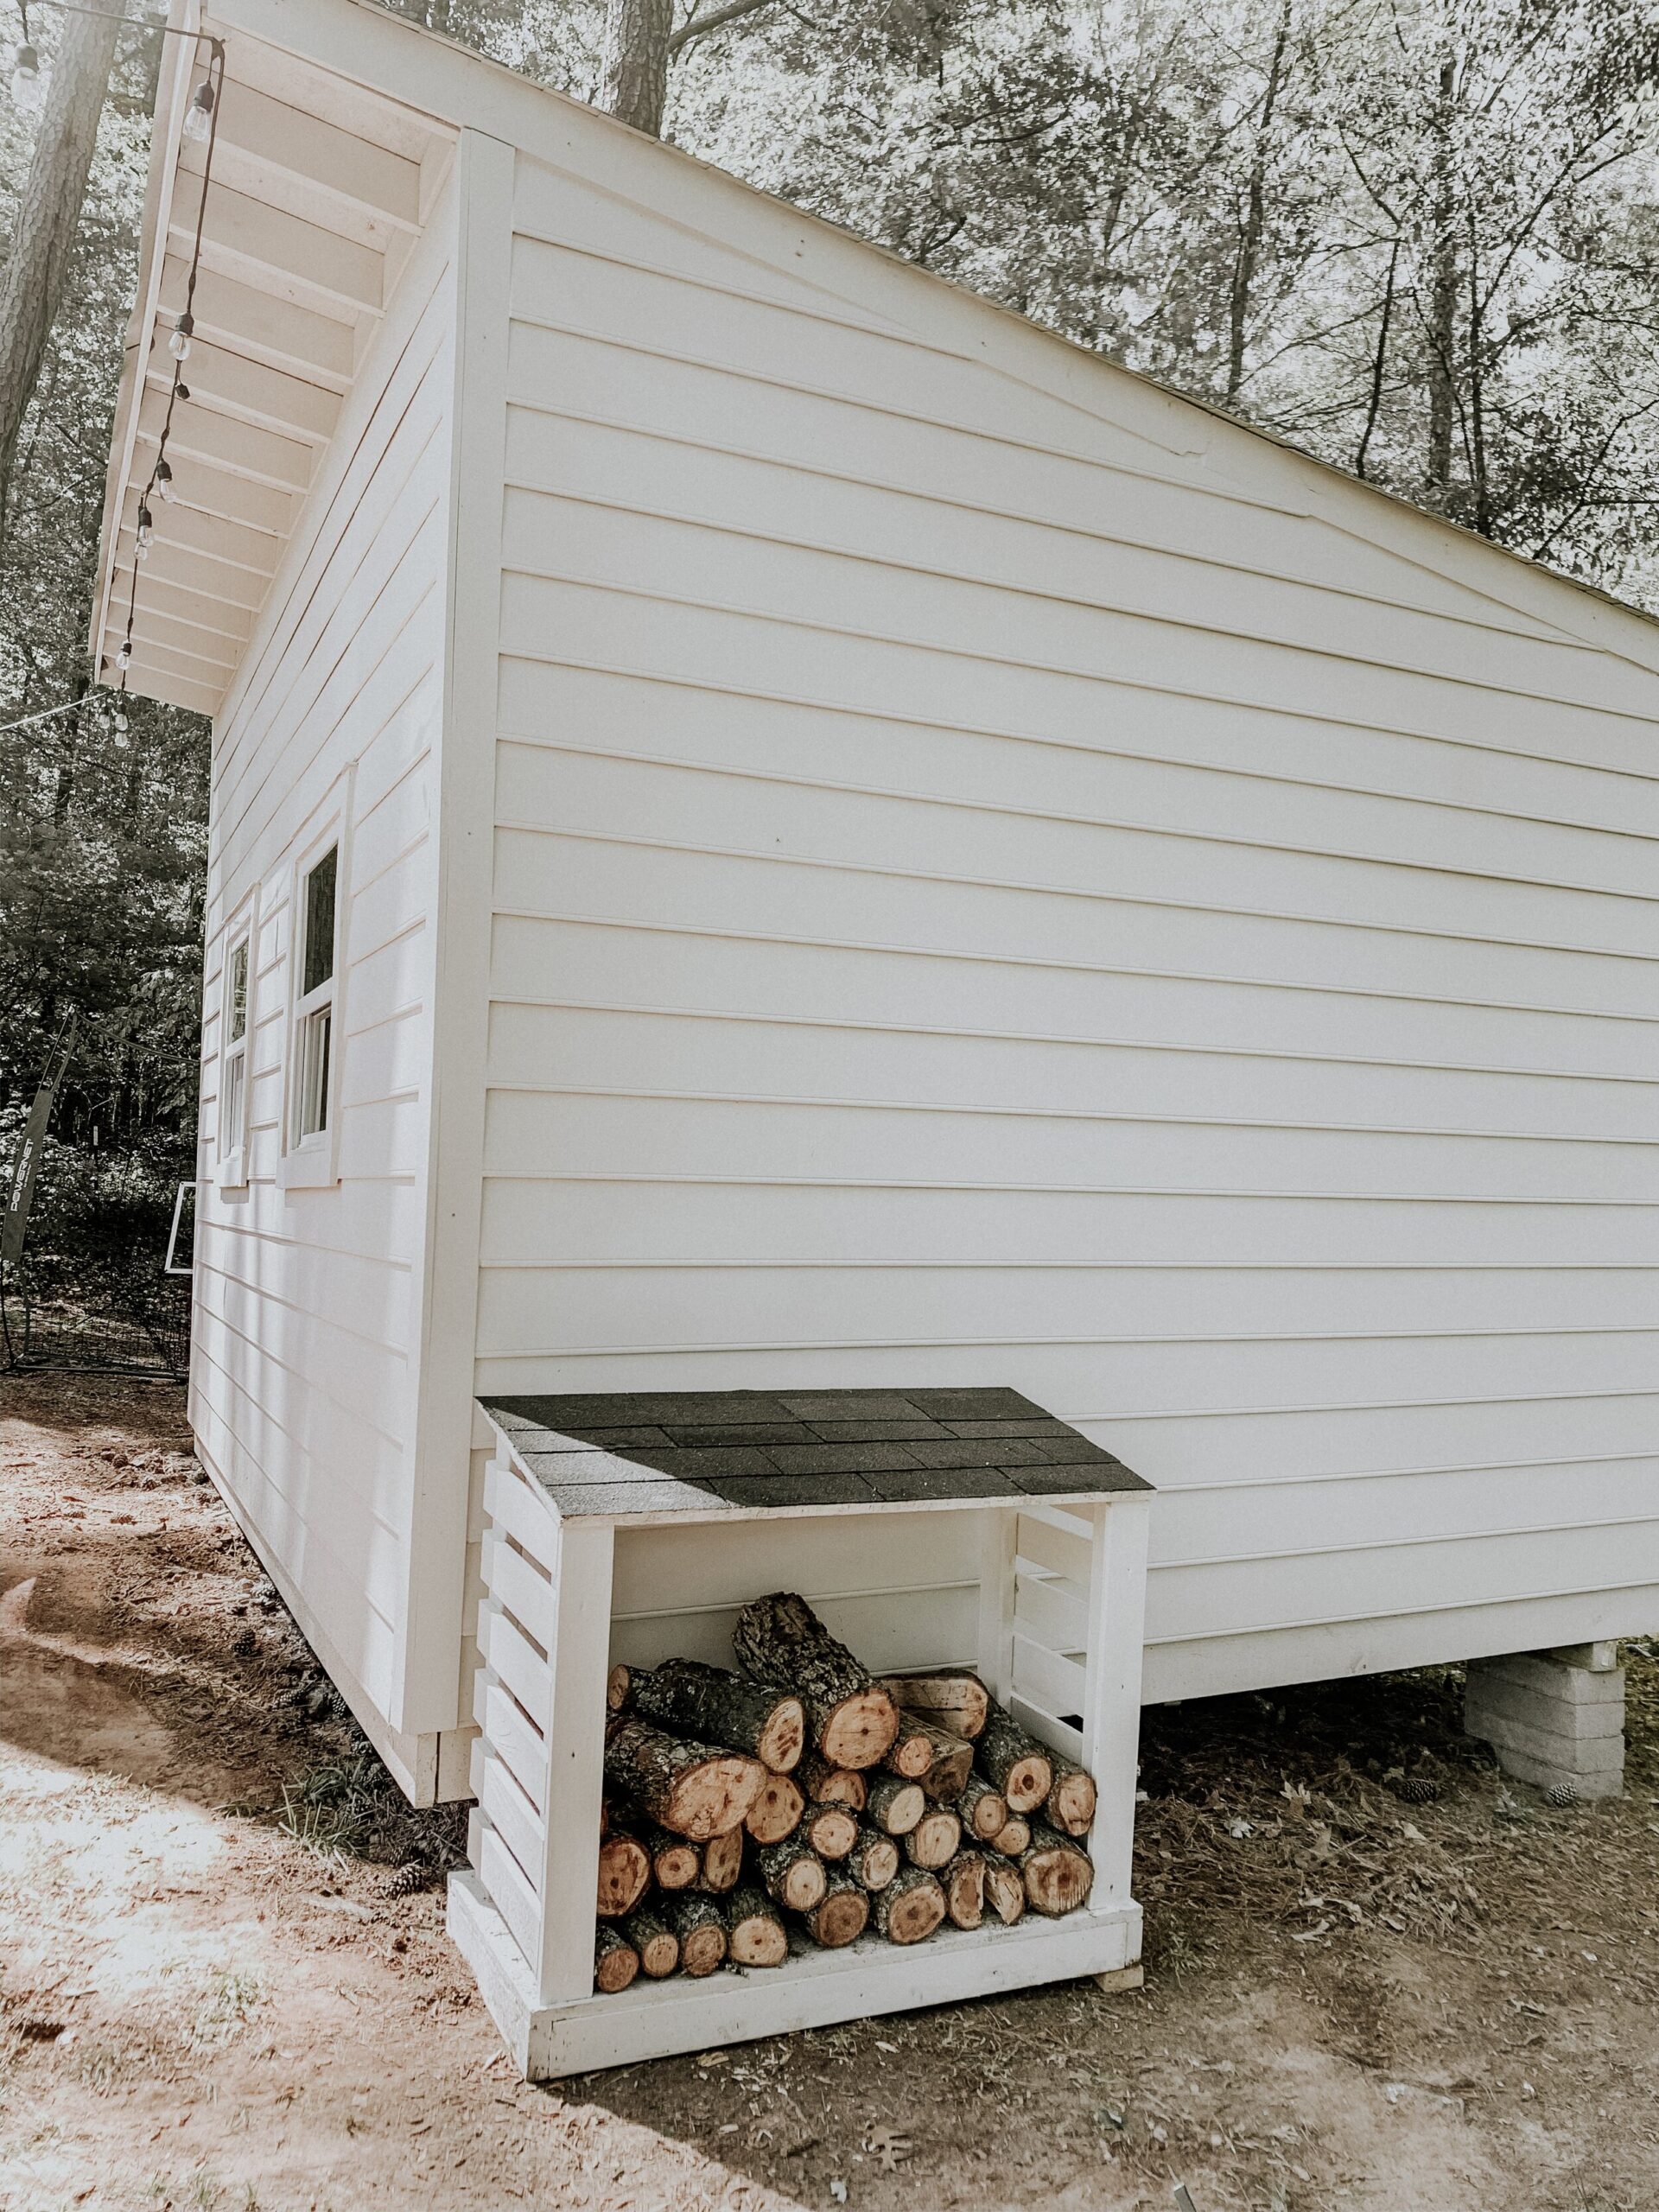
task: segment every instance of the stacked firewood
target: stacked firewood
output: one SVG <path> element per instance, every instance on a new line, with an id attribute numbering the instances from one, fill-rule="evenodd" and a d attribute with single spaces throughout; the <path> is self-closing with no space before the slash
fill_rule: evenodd
<path id="1" fill-rule="evenodd" d="M 898 1945 L 921 1942 L 940 1928 L 1015 1923 L 1028 1909 L 1054 1917 L 1085 1904 L 1093 1873 L 1083 1841 L 1093 1823 L 1096 1789 L 1088 1773 L 1034 1739 L 967 1673 L 874 1677 L 795 1594 L 774 1593 L 745 1606 L 733 1636 L 739 1672 L 677 1658 L 648 1670 L 616 1667 L 610 1675 L 597 1906 L 595 1986 L 619 1992 L 636 1978 L 782 1965 L 794 1931 L 826 1949 L 849 1945 L 868 1929 Z"/>

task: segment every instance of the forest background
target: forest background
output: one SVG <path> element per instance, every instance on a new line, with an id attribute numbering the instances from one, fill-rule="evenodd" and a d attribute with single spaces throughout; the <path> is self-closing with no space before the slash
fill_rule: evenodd
<path id="1" fill-rule="evenodd" d="M 1659 613 L 1659 10 L 1648 0 L 676 0 L 664 131 L 689 151 L 1468 527 Z M 119 729 L 108 692 L 90 689 L 86 647 L 111 419 L 131 299 L 160 36 L 137 16 L 118 43 L 64 292 L 9 466 L 0 455 L 0 725 L 73 699 L 73 712 L 0 734 L 0 1160 L 6 1157 L 54 1033 L 72 1015 L 78 1030 L 41 1191 L 57 1222 L 120 1219 L 156 1264 L 173 1179 L 193 1175 L 209 729 L 199 717 L 138 701 Z M 600 88 L 606 0 L 410 0 L 399 12 L 586 100 Z M 15 100 L 0 108 L 0 241 L 15 269 L 38 118 Z M 49 69 L 72 20 L 39 0 L 16 27 Z"/>

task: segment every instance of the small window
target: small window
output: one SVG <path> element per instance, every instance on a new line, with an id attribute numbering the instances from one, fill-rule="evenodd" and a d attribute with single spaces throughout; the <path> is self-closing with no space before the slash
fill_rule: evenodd
<path id="1" fill-rule="evenodd" d="M 331 847 L 304 874 L 301 886 L 299 966 L 302 988 L 296 1012 L 295 1141 L 301 1144 L 327 1133 L 329 1121 L 336 956 L 338 846 Z"/>
<path id="2" fill-rule="evenodd" d="M 225 964 L 222 1010 L 223 1036 L 219 1088 L 219 1159 L 221 1182 L 235 1185 L 245 1181 L 249 1083 L 248 1070 L 251 926 L 232 943 Z"/>

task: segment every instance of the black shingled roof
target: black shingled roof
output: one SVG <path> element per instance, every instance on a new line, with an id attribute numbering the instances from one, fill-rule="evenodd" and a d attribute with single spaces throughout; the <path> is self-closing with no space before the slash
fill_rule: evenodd
<path id="1" fill-rule="evenodd" d="M 609 1516 L 708 1512 L 712 1504 L 754 1512 L 786 1508 L 819 1510 L 1005 1500 L 1097 1498 L 1150 1487 L 1113 1456 L 1018 1392 L 1005 1388 L 830 1389 L 772 1391 L 681 1391 L 482 1398 L 481 1408 L 563 1516 Z"/>

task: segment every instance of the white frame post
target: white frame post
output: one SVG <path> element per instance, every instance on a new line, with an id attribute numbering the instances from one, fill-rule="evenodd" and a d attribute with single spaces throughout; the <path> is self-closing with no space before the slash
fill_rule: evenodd
<path id="1" fill-rule="evenodd" d="M 592 1997 L 594 1977 L 594 1905 L 597 1891 L 614 1544 L 613 1526 L 605 1522 L 560 1520 L 554 1574 L 554 1632 L 549 1656 L 553 1696 L 548 1737 L 549 1768 L 545 1817 L 546 1843 L 540 1886 L 542 1910 L 541 1953 L 537 1975 L 542 2005 L 569 2004 Z"/>
<path id="2" fill-rule="evenodd" d="M 999 1702 L 1006 1703 L 1010 1691 L 1013 1672 L 1018 1505 L 990 1507 L 986 1515 L 981 1548 L 976 1670 Z"/>
<path id="3" fill-rule="evenodd" d="M 1145 1592 L 1149 1530 L 1149 1495 L 1129 1494 L 1092 1508 L 1093 1533 L 1081 1761 L 1097 1783 L 1098 1808 L 1089 1845 L 1096 1872 L 1090 1903 L 1092 1910 L 1130 1902 L 1144 1636 Z"/>

